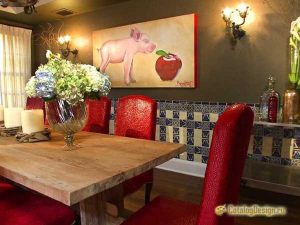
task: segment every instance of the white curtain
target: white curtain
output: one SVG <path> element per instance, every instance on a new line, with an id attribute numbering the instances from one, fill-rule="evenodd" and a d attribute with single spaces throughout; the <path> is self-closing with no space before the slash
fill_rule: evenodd
<path id="1" fill-rule="evenodd" d="M 31 75 L 31 30 L 15 27 L 7 26 L 0 23 L 0 105 L 7 107 L 24 107 L 26 102 L 25 87 L 26 83 Z"/>

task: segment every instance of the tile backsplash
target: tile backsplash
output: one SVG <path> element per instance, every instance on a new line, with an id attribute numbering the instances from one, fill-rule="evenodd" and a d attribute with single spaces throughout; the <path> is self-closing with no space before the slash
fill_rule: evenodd
<path id="1" fill-rule="evenodd" d="M 177 143 L 186 144 L 187 148 L 187 152 L 180 155 L 177 157 L 183 160 L 193 161 L 207 163 L 212 135 L 215 124 L 219 116 L 226 108 L 233 104 L 227 103 L 197 102 L 177 101 L 171 101 L 157 100 L 158 106 L 156 125 L 156 140 Z M 289 166 L 300 166 L 300 126 L 296 126 L 284 124 L 272 124 L 258 122 L 254 124 L 248 151 L 248 158 L 255 160 Z M 112 104 L 110 126 L 110 133 L 114 134 L 114 120 L 117 107 L 117 99 L 113 99 Z M 259 104 L 248 104 L 256 114 L 258 111 Z"/>

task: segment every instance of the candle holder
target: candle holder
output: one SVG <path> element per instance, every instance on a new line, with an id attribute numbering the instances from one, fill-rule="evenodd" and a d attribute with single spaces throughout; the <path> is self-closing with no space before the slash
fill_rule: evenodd
<path id="1" fill-rule="evenodd" d="M 5 137 L 9 137 L 14 136 L 19 132 L 23 129 L 21 127 L 7 128 L 3 125 L 5 124 L 0 124 L 0 136 Z"/>

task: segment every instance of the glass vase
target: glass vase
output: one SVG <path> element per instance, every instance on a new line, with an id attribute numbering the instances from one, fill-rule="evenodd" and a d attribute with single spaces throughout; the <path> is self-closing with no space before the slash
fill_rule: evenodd
<path id="1" fill-rule="evenodd" d="M 283 122 L 286 123 L 290 123 L 299 124 L 300 122 L 300 91 L 295 89 L 289 89 L 291 90 L 286 90 L 283 97 Z"/>
<path id="2" fill-rule="evenodd" d="M 79 146 L 74 144 L 74 135 L 83 129 L 87 121 L 87 110 L 85 102 L 79 102 L 75 105 L 71 105 L 67 102 L 59 99 L 54 99 L 56 100 L 47 101 L 45 104 L 47 119 L 50 126 L 53 130 L 58 132 L 64 135 L 64 137 L 66 144 L 65 148 L 68 150 L 73 150 L 78 148 Z"/>

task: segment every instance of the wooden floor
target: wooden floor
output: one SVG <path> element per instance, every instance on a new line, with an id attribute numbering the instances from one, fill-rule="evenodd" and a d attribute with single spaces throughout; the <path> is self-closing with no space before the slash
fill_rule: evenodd
<path id="1" fill-rule="evenodd" d="M 245 217 L 236 219 L 236 225 L 300 225 L 300 198 L 287 195 L 280 194 L 253 189 L 242 187 L 241 194 L 240 203 L 251 204 L 285 206 L 288 208 L 288 215 L 284 217 L 262 218 L 247 218 Z M 202 179 L 181 174 L 155 169 L 154 174 L 154 187 L 152 193 L 152 198 L 161 195 L 170 197 L 198 204 L 200 201 L 202 184 L 203 180 Z M 139 191 L 130 196 L 125 199 L 125 207 L 129 211 L 126 213 L 137 211 L 144 203 L 144 190 L 139 190 Z"/>

